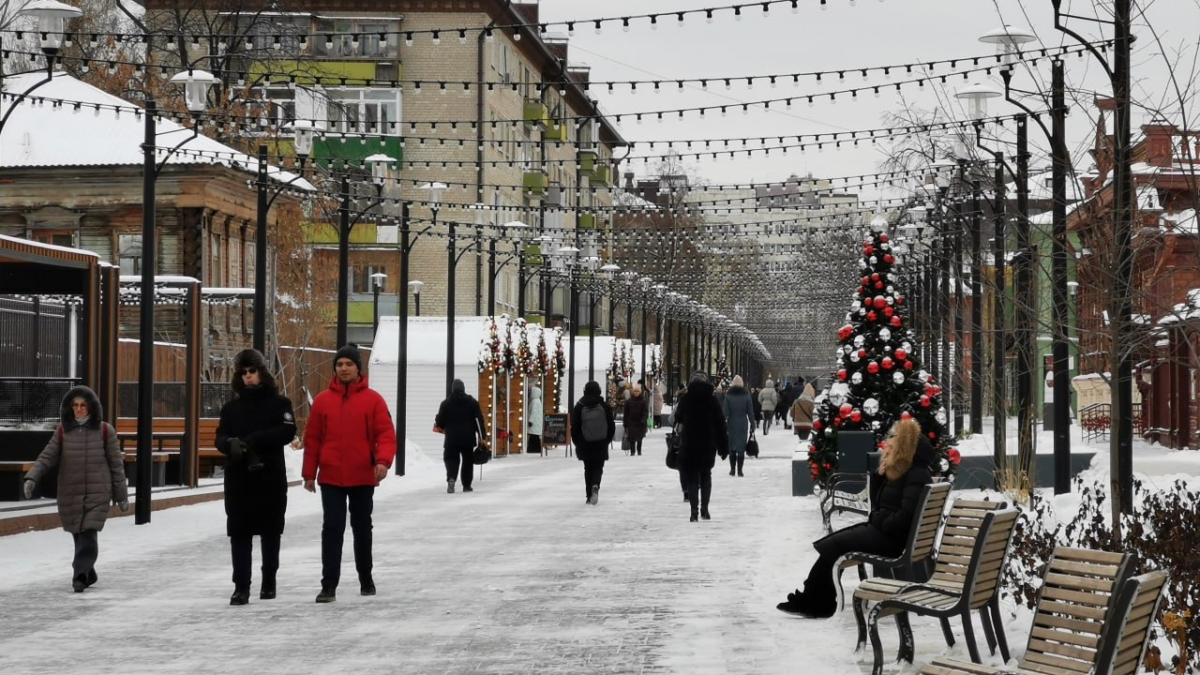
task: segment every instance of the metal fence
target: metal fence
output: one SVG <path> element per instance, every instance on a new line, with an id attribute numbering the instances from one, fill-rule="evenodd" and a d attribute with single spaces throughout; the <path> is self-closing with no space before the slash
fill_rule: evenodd
<path id="1" fill-rule="evenodd" d="M 181 418 L 186 416 L 186 382 L 156 382 L 153 386 L 154 401 L 153 412 L 154 417 L 168 417 Z M 222 405 L 232 398 L 232 391 L 228 383 L 213 383 L 205 382 L 200 385 L 201 403 L 200 418 L 218 418 Z M 138 408 L 138 382 L 120 382 L 118 386 L 118 416 L 123 417 L 136 417 Z"/>
<path id="2" fill-rule="evenodd" d="M 63 378 L 20 378 L 0 377 L 0 423 L 9 424 L 34 424 L 60 420 L 62 400 L 70 388 L 80 383 L 79 379 Z"/>
<path id="3" fill-rule="evenodd" d="M 76 335 L 82 335 L 83 312 L 72 312 L 69 305 L 46 301 L 36 297 L 0 296 L 0 377 L 69 377 L 71 373 L 71 359 L 81 359 L 80 353 L 72 354 L 70 322 L 74 319 L 76 326 Z"/>

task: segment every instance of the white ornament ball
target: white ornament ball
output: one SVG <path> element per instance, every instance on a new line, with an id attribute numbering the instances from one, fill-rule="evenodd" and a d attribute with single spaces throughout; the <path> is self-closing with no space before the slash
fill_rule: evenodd
<path id="1" fill-rule="evenodd" d="M 857 350 L 849 352 L 850 362 L 857 363 L 861 360 Z"/>
<path id="2" fill-rule="evenodd" d="M 852 384 L 856 385 L 860 385 L 863 381 L 863 377 L 861 372 L 854 372 L 851 376 L 851 380 Z M 857 354 L 856 353 L 851 359 L 857 361 Z"/>
<path id="3" fill-rule="evenodd" d="M 862 348 L 865 343 L 865 338 L 862 334 L 855 336 L 854 341 L 853 339 L 853 344 L 855 348 Z"/>
<path id="4" fill-rule="evenodd" d="M 938 423 L 942 425 L 946 424 L 947 417 L 944 410 L 938 410 L 935 414 L 935 419 Z"/>
<path id="5" fill-rule="evenodd" d="M 890 340 L 892 335 L 890 329 L 885 327 L 880 329 L 879 334 L 880 338 L 885 341 Z"/>
<path id="6" fill-rule="evenodd" d="M 893 380 L 896 385 L 902 385 L 905 381 L 905 377 L 904 373 L 900 371 L 893 372 Z"/>
<path id="7" fill-rule="evenodd" d="M 863 410 L 867 415 L 872 416 L 879 412 L 879 401 L 874 398 L 867 398 L 863 404 Z"/>
<path id="8" fill-rule="evenodd" d="M 869 260 L 870 264 L 874 266 L 878 264 L 878 260 L 876 256 L 871 256 Z"/>

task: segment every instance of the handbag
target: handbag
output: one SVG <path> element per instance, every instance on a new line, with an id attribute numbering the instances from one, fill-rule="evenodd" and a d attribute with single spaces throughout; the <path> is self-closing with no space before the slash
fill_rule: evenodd
<path id="1" fill-rule="evenodd" d="M 472 463 L 475 465 L 482 465 L 488 463 L 492 456 L 491 450 L 486 445 L 481 443 L 472 451 Z"/>
<path id="2" fill-rule="evenodd" d="M 621 450 L 626 451 L 630 451 L 631 447 L 631 441 L 629 435 L 624 435 L 621 440 Z"/>
<path id="3" fill-rule="evenodd" d="M 667 468 L 674 470 L 678 470 L 680 462 L 680 458 L 682 442 L 682 437 L 679 425 L 676 425 L 674 429 L 666 435 L 667 445 L 668 446 L 665 461 Z"/>
<path id="4" fill-rule="evenodd" d="M 746 445 L 746 454 L 751 457 L 758 457 L 759 453 L 759 446 L 757 440 L 752 434 Z"/>

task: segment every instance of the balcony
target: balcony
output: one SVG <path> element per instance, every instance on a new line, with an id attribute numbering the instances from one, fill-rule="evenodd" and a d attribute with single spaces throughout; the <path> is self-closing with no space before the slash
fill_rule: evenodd
<path id="1" fill-rule="evenodd" d="M 564 122 L 556 120 L 548 120 L 543 135 L 543 142 L 566 142 L 568 139 L 568 125 Z"/>
<path id="2" fill-rule="evenodd" d="M 591 173 L 591 185 L 596 186 L 607 186 L 611 184 L 611 167 L 606 164 L 602 164 L 596 166 Z"/>
<path id="3" fill-rule="evenodd" d="M 324 137 L 318 137 L 313 140 L 312 159 L 322 166 L 343 162 L 362 163 L 368 156 L 382 153 L 397 160 L 397 166 L 403 166 L 403 152 L 400 136 L 385 136 L 373 137 L 365 143 L 360 142 L 355 138 L 332 135 Z"/>
<path id="4" fill-rule="evenodd" d="M 331 223 L 303 223 L 302 228 L 305 234 L 305 241 L 310 244 L 317 245 L 334 245 L 339 244 L 338 227 Z M 358 223 L 351 231 L 349 244 L 368 245 L 377 244 L 377 227 L 371 223 Z"/>
<path id="5" fill-rule="evenodd" d="M 594 149 L 580 149 L 578 153 L 578 160 L 582 171 L 589 174 L 593 171 L 597 163 L 600 154 Z"/>
<path id="6" fill-rule="evenodd" d="M 595 214 L 587 213 L 582 213 L 577 216 L 576 230 L 592 230 L 596 229 L 597 221 Z"/>
<path id="7" fill-rule="evenodd" d="M 523 118 L 526 124 L 533 126 L 539 126 L 546 128 L 549 124 L 549 114 L 548 107 L 539 99 L 525 99 L 524 106 Z"/>
<path id="8" fill-rule="evenodd" d="M 544 261 L 539 244 L 530 244 L 525 247 L 524 256 L 526 265 L 532 267 L 542 266 Z"/>
<path id="9" fill-rule="evenodd" d="M 523 176 L 523 186 L 527 194 L 544 195 L 546 192 L 548 181 L 548 176 L 544 171 L 538 170 L 533 171 L 527 171 Z"/>

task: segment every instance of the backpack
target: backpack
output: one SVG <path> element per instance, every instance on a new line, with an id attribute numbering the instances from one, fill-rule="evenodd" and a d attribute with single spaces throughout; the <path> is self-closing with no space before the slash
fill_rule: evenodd
<path id="1" fill-rule="evenodd" d="M 607 418 L 601 402 L 596 404 L 582 407 L 580 415 L 581 421 L 581 435 L 586 442 L 606 442 L 608 434 Z"/>

